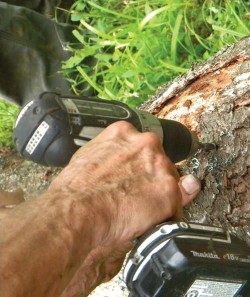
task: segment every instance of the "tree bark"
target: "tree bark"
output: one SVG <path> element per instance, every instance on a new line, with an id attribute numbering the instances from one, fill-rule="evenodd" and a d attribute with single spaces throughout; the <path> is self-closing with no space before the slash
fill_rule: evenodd
<path id="1" fill-rule="evenodd" d="M 250 116 L 250 36 L 229 47 L 223 49 L 207 61 L 193 66 L 191 70 L 166 85 L 159 88 L 155 96 L 143 105 L 141 109 L 153 112 L 157 117 L 179 121 L 197 133 L 202 142 L 215 142 L 218 146 L 217 150 L 208 152 L 200 151 L 191 159 L 177 165 L 179 170 L 183 174 L 191 173 L 195 174 L 202 180 L 203 190 L 196 201 L 186 209 L 185 216 L 186 220 L 209 224 L 222 225 L 230 229 L 250 244 L 250 168 L 250 151 L 249 146 L 250 134 L 249 130 Z"/>

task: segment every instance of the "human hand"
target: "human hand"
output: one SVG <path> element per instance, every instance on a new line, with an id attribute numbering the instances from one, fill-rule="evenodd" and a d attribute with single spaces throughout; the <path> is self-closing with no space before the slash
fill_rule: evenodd
<path id="1" fill-rule="evenodd" d="M 53 297 L 57 296 L 70 297 L 80 296 L 82 292 L 86 295 L 102 281 L 110 279 L 120 268 L 126 253 L 131 247 L 131 242 L 153 226 L 173 216 L 180 218 L 182 206 L 190 202 L 199 191 L 200 187 L 199 183 L 190 176 L 183 178 L 180 184 L 178 175 L 174 166 L 165 155 L 157 136 L 151 133 L 140 133 L 132 126 L 125 122 L 120 122 L 110 126 L 85 147 L 80 149 L 73 157 L 70 163 L 53 182 L 47 191 L 35 200 L 21 203 L 17 206 L 0 213 L 0 227 L 1 231 L 0 254 L 5 256 L 0 260 L 0 280 L 3 297 L 23 297 L 28 296 L 45 297 Z"/>
<path id="2" fill-rule="evenodd" d="M 96 218 L 100 217 L 104 218 L 105 226 L 101 226 L 96 221 L 96 228 L 88 231 L 95 233 L 98 243 L 87 256 L 65 290 L 62 296 L 67 297 L 79 296 L 83 291 L 85 296 L 98 284 L 113 277 L 119 270 L 126 254 L 132 246 L 131 242 L 155 225 L 174 216 L 180 219 L 182 207 L 193 200 L 200 190 L 200 183 L 192 176 L 182 177 L 180 181 L 178 174 L 174 166 L 165 154 L 158 137 L 151 133 L 140 133 L 132 126 L 125 122 L 119 122 L 110 126 L 86 146 L 78 150 L 67 167 L 62 172 L 50 187 L 50 191 L 58 191 L 69 197 L 86 197 L 86 191 L 93 197 L 87 203 Z M 84 245 L 84 238 L 82 244 Z"/>

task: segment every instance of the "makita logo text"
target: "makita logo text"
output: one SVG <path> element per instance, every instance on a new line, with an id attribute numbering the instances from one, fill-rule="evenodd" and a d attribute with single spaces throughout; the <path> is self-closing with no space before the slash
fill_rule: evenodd
<path id="1" fill-rule="evenodd" d="M 208 258 L 215 259 L 220 259 L 220 257 L 215 253 L 206 252 L 202 252 L 190 251 L 194 257 Z"/>

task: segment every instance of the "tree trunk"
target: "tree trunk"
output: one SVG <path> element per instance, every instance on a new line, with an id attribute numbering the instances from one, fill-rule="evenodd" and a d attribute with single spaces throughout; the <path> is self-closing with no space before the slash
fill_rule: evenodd
<path id="1" fill-rule="evenodd" d="M 199 138 L 204 142 L 215 142 L 218 146 L 218 150 L 207 152 L 199 152 L 190 160 L 178 164 L 179 171 L 183 174 L 194 173 L 202 180 L 203 190 L 198 199 L 186 209 L 185 218 L 190 221 L 227 226 L 250 244 L 250 174 L 250 151 L 249 147 L 250 133 L 248 129 L 250 120 L 250 36 L 229 47 L 225 48 L 207 61 L 193 66 L 191 70 L 159 89 L 155 96 L 143 105 L 142 109 L 152 112 L 158 117 L 180 121 L 198 134 Z"/>

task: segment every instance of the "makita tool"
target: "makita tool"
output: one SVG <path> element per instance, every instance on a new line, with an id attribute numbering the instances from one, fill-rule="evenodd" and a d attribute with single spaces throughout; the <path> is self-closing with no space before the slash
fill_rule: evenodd
<path id="1" fill-rule="evenodd" d="M 127 261 L 124 271 L 124 275 L 125 281 L 130 291 L 129 297 L 250 297 L 250 249 L 245 242 L 219 227 L 206 226 L 201 224 L 180 222 L 167 222 L 156 227 L 140 238 L 133 249 Z"/>
<path id="2" fill-rule="evenodd" d="M 214 148 L 213 144 L 203 144 L 199 142 L 197 136 L 180 123 L 175 121 L 159 119 L 147 112 L 130 108 L 125 104 L 115 101 L 110 101 L 87 97 L 74 97 L 62 96 L 56 93 L 43 93 L 37 98 L 29 102 L 21 111 L 16 122 L 13 138 L 14 143 L 18 151 L 26 158 L 41 164 L 55 166 L 65 166 L 78 148 L 84 145 L 96 136 L 109 125 L 117 121 L 123 120 L 129 122 L 137 128 L 139 132 L 144 132 L 148 131 L 153 132 L 159 136 L 167 156 L 175 163 L 183 160 L 191 156 L 200 148 L 204 148 L 209 149 Z"/>

